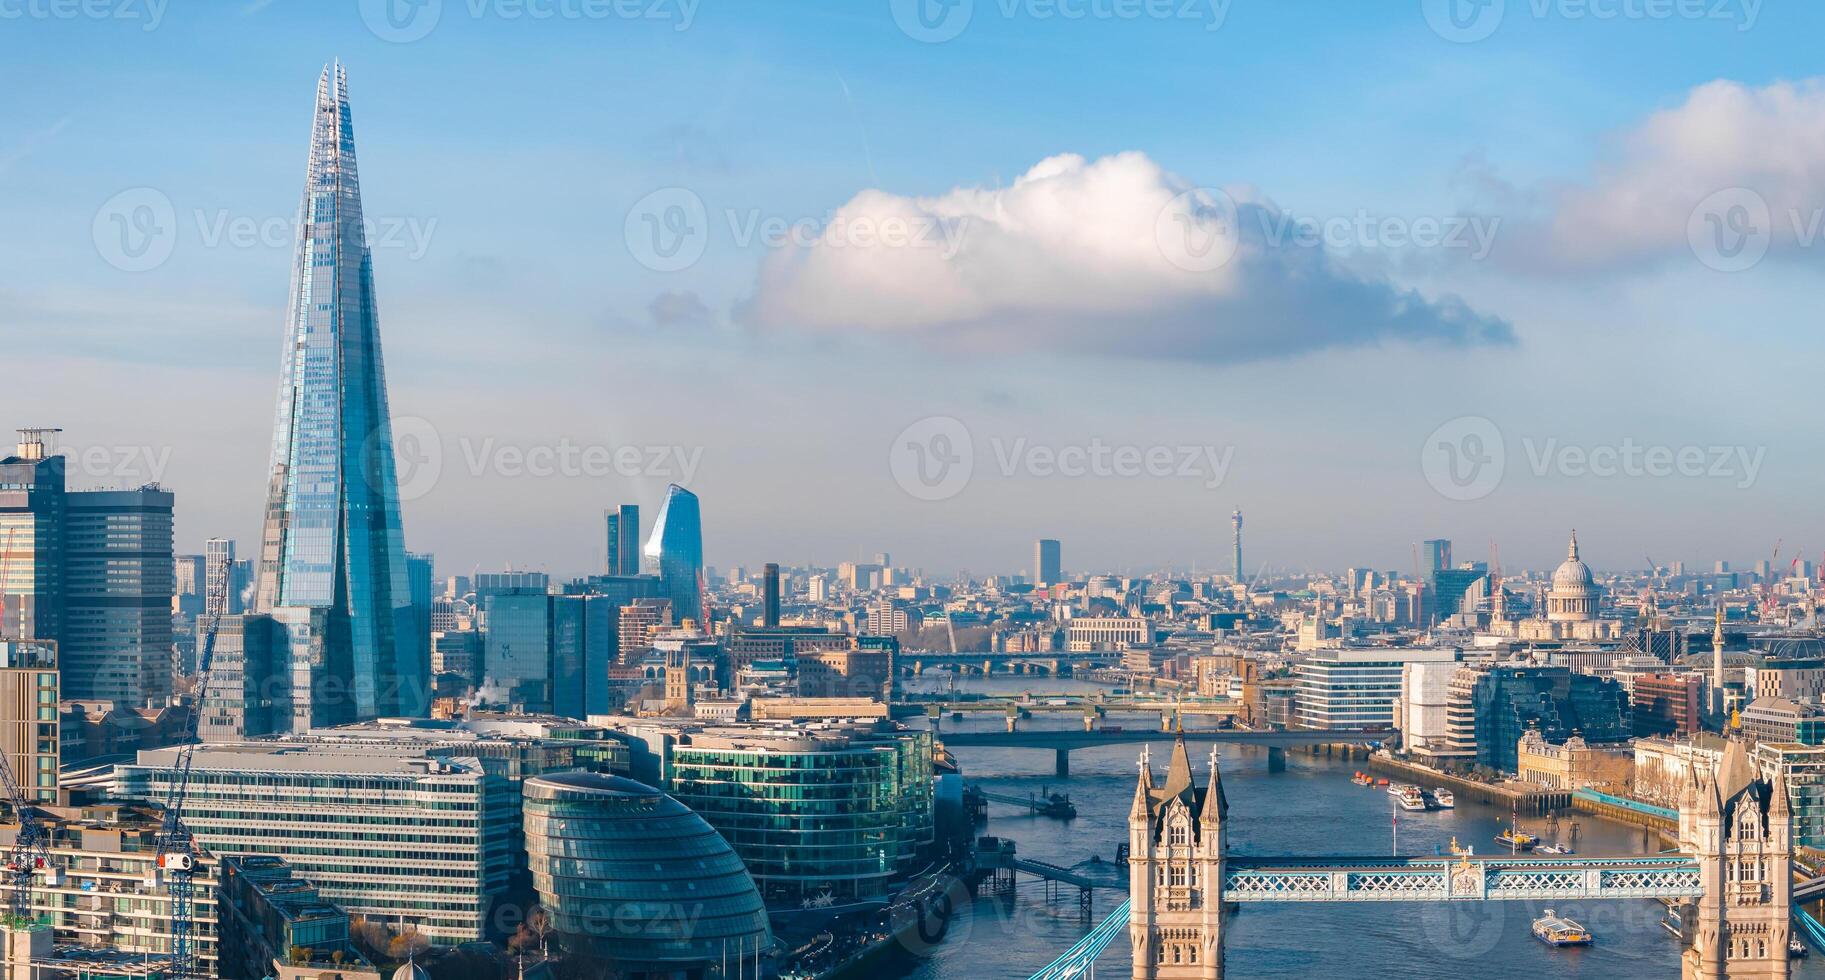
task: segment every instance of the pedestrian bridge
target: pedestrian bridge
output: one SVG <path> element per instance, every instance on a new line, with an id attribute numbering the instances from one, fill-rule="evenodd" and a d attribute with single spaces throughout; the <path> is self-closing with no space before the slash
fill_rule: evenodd
<path id="1" fill-rule="evenodd" d="M 1553 857 L 1466 856 L 1455 858 L 1228 858 L 1222 894 L 1224 902 L 1444 901 L 1449 900 L 1563 900 L 1629 898 L 1696 898 L 1702 894 L 1697 860 L 1678 856 L 1597 858 L 1575 856 Z"/>

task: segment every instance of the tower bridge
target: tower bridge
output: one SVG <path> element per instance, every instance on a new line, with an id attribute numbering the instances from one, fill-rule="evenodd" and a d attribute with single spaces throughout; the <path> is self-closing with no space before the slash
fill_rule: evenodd
<path id="1" fill-rule="evenodd" d="M 1682 905 L 1682 980 L 1789 980 L 1788 945 L 1793 924 L 1792 823 L 1785 778 L 1762 779 L 1739 741 L 1731 741 L 1713 774 L 1690 777 L 1680 796 L 1677 853 L 1622 857 L 1477 855 L 1465 849 L 1451 857 L 1257 856 L 1230 854 L 1227 826 L 1228 807 L 1214 747 L 1206 786 L 1197 787 L 1183 738 L 1175 746 L 1163 781 L 1156 785 L 1145 749 L 1129 818 L 1129 899 L 1062 955 L 1033 975 L 1032 980 L 1068 980 L 1087 975 L 1098 956 L 1125 931 L 1130 941 L 1133 980 L 1224 980 L 1223 908 L 1230 903 L 1309 902 L 1409 902 L 1664 899 Z"/>

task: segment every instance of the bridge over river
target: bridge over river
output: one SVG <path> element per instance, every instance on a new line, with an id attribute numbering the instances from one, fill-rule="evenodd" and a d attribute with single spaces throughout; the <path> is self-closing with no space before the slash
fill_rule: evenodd
<path id="1" fill-rule="evenodd" d="M 1294 730 L 1277 731 L 1273 730 L 1230 729 L 1165 733 L 1145 730 L 1016 730 L 1004 732 L 966 732 L 940 733 L 939 740 L 948 748 L 983 747 L 1049 749 L 1055 752 L 1055 771 L 1060 778 L 1069 776 L 1069 753 L 1076 749 L 1113 745 L 1157 742 L 1167 738 L 1182 739 L 1188 743 L 1254 745 L 1276 750 L 1334 744 L 1374 745 L 1389 736 L 1386 731 L 1363 729 Z"/>

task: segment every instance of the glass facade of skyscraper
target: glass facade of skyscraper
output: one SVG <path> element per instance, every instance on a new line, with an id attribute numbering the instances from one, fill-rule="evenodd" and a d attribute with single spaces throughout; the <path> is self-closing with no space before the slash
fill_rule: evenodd
<path id="1" fill-rule="evenodd" d="M 645 548 L 645 555 L 657 568 L 667 596 L 672 601 L 675 620 L 681 622 L 687 618 L 701 622 L 703 577 L 704 568 L 700 509 L 697 495 L 674 483 L 669 487 L 667 497 Z"/>
<path id="2" fill-rule="evenodd" d="M 325 69 L 319 84 L 285 335 L 283 376 L 276 408 L 270 485 L 259 567 L 258 611 L 292 608 L 323 609 L 322 659 L 294 697 L 312 724 L 337 723 L 388 714 L 422 714 L 428 698 L 428 649 L 403 639 L 412 622 L 390 422 L 377 318 L 372 257 L 365 236 L 346 78 L 340 64 Z"/>
<path id="3" fill-rule="evenodd" d="M 849 728 L 746 733 L 702 732 L 670 750 L 670 791 L 719 831 L 741 855 L 769 903 L 791 906 L 827 893 L 838 901 L 883 896 L 891 878 L 912 868 L 922 848 L 933 840 L 932 746 L 930 732 Z"/>

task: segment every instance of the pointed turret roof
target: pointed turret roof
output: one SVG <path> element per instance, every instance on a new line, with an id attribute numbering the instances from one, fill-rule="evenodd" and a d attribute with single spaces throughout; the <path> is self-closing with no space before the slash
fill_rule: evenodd
<path id="1" fill-rule="evenodd" d="M 1153 785 L 1149 754 L 1146 746 L 1143 746 L 1139 764 L 1139 774 L 1136 791 L 1131 807 L 1131 816 L 1143 816 L 1151 813 Z"/>
<path id="2" fill-rule="evenodd" d="M 1213 744 L 1209 758 L 1210 781 L 1205 791 L 1200 821 L 1208 824 L 1214 820 L 1221 820 L 1227 816 L 1227 802 L 1221 779 L 1218 752 Z"/>
<path id="3" fill-rule="evenodd" d="M 1726 805 L 1759 780 L 1759 775 L 1740 739 L 1731 739 L 1725 749 L 1716 771 L 1715 780 L 1720 805 Z"/>
<path id="4" fill-rule="evenodd" d="M 1155 799 L 1162 805 L 1174 797 L 1181 798 L 1187 806 L 1196 809 L 1196 792 L 1186 745 L 1181 731 L 1175 741 L 1165 779 Z"/>

